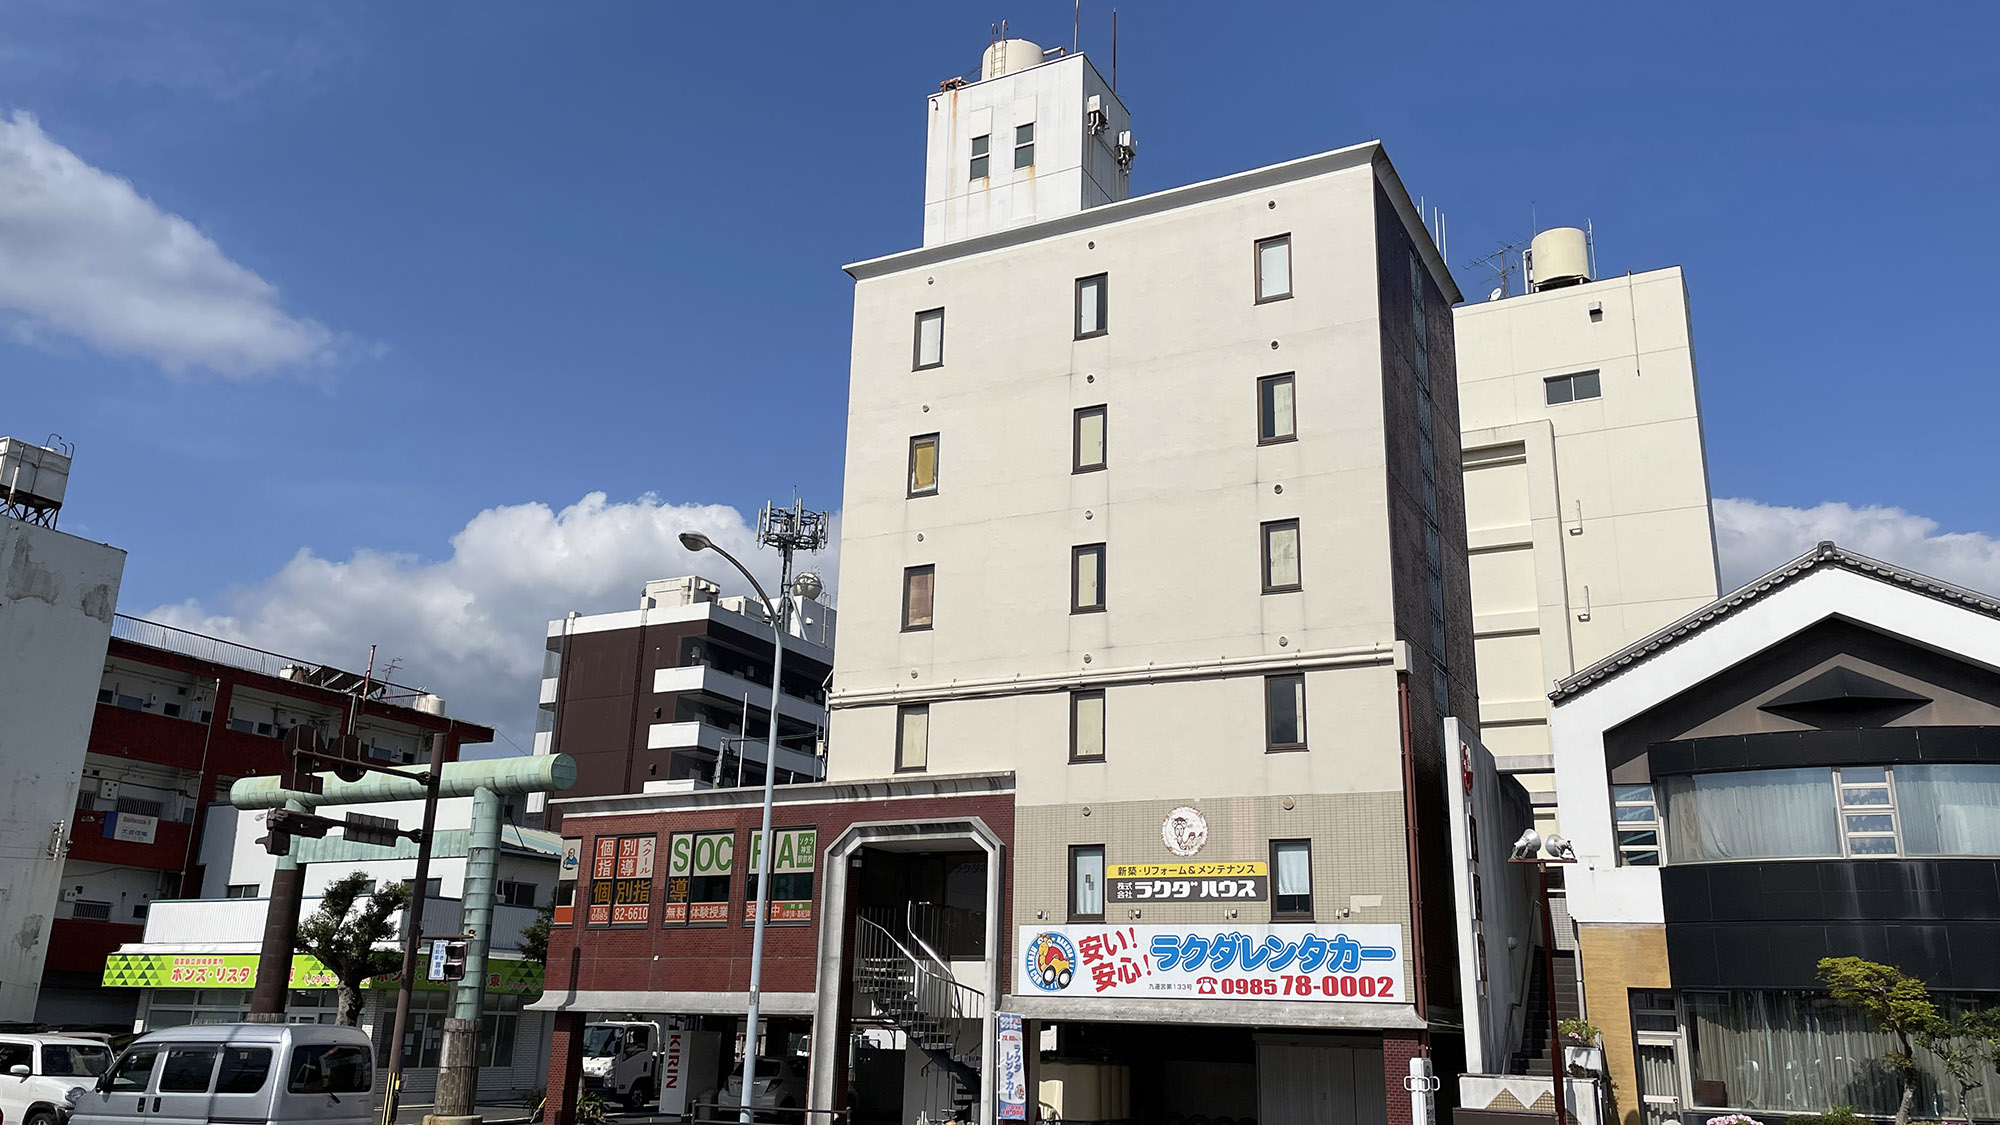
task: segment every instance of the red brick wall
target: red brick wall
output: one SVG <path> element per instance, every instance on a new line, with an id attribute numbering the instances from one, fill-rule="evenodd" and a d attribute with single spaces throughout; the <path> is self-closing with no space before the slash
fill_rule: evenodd
<path id="1" fill-rule="evenodd" d="M 551 1067 L 548 1079 L 542 1119 L 546 1125 L 563 1125 L 574 1121 L 574 1111 L 580 1084 L 581 1043 L 584 1031 L 583 1013 L 560 1012 L 553 1016 L 553 1034 L 550 1052 Z"/>
<path id="2" fill-rule="evenodd" d="M 1412 1120 L 1410 1095 L 1404 1088 L 1404 1080 L 1408 1077 L 1410 1059 L 1427 1053 L 1422 1032 L 1413 1030 L 1384 1030 L 1383 1035 L 1383 1066 L 1387 1125 L 1419 1125 Z"/>
<path id="3" fill-rule="evenodd" d="M 583 836 L 586 869 L 596 837 L 652 832 L 659 836 L 650 921 L 645 927 L 586 927 L 588 880 L 579 880 L 575 925 L 551 928 L 548 986 L 553 990 L 622 991 L 747 991 L 753 931 L 743 920 L 750 835 L 761 825 L 761 808 L 755 807 L 581 818 L 573 816 L 564 825 L 568 834 Z M 674 832 L 732 829 L 737 835 L 729 926 L 662 926 L 668 838 Z M 978 817 L 1011 848 L 1013 827 L 1013 796 L 936 797 L 783 807 L 781 791 L 773 829 L 815 826 L 822 854 L 853 822 L 917 822 Z M 763 988 L 767 991 L 810 992 L 816 988 L 817 943 L 825 900 L 826 864 L 823 854 L 814 878 L 815 917 L 810 923 L 772 923 L 767 926 Z M 1009 917 L 1001 918 L 1003 983 L 1010 945 Z M 999 875 L 1005 879 L 1009 861 L 1003 854 Z M 1002 884 L 1003 909 L 1010 896 Z"/>

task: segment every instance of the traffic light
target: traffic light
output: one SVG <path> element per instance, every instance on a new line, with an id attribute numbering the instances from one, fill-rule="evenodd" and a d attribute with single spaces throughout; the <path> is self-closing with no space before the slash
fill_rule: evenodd
<path id="1" fill-rule="evenodd" d="M 271 809 L 265 817 L 268 834 L 260 840 L 270 855 L 289 855 L 293 836 L 324 838 L 330 827 L 337 823 L 324 818 L 282 809 Z"/>
<path id="2" fill-rule="evenodd" d="M 456 981 L 464 979 L 466 972 L 467 943 L 463 941 L 447 941 L 442 966 L 442 979 Z"/>
<path id="3" fill-rule="evenodd" d="M 319 756 L 324 753 L 324 737 L 317 729 L 306 726 L 295 726 L 286 731 L 283 741 L 284 758 L 283 785 L 288 790 L 313 794 L 323 794 L 323 781 L 314 771 Z"/>

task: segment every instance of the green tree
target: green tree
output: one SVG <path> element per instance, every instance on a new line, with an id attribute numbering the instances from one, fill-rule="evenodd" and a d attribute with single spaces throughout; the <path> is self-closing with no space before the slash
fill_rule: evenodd
<path id="1" fill-rule="evenodd" d="M 328 886 L 322 893 L 319 908 L 299 924 L 294 948 L 315 958 L 336 978 L 338 991 L 338 1021 L 345 1026 L 358 1026 L 362 1003 L 362 988 L 370 978 L 401 970 L 402 952 L 377 946 L 396 936 L 392 916 L 409 904 L 409 890 L 400 883 L 368 894 L 371 880 L 365 872 L 355 871 Z M 357 910 L 357 900 L 364 900 Z"/>
<path id="2" fill-rule="evenodd" d="M 549 938 L 556 901 L 552 898 L 540 906 L 536 920 L 520 931 L 519 946 L 524 960 L 546 965 Z"/>
<path id="3" fill-rule="evenodd" d="M 1894 1125 L 1907 1125 L 1919 1075 L 1914 1053 L 1916 1044 L 1937 1034 L 1943 1022 L 1925 984 L 1894 967 L 1854 957 L 1820 959 L 1817 967 L 1819 979 L 1825 983 L 1836 1001 L 1871 1016 L 1877 1026 L 1895 1036 L 1898 1047 L 1881 1057 L 1898 1075 L 1901 1091 Z"/>

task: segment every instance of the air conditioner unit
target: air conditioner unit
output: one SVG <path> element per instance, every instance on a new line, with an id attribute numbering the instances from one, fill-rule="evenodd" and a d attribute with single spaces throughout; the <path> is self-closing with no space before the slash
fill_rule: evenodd
<path id="1" fill-rule="evenodd" d="M 65 903 L 76 902 L 84 889 L 80 886 L 76 887 L 67 887 L 59 889 L 59 901 Z"/>

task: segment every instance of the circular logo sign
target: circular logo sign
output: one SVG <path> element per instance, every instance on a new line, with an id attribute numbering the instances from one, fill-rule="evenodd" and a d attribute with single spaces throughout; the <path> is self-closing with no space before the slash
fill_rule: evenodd
<path id="1" fill-rule="evenodd" d="M 1209 829 L 1206 819 L 1199 810 L 1188 806 L 1174 808 L 1162 822 L 1162 839 L 1166 847 L 1177 856 L 1193 857 L 1206 845 Z"/>
<path id="2" fill-rule="evenodd" d="M 1029 943 L 1025 956 L 1026 977 L 1039 989 L 1046 992 L 1061 992 L 1072 982 L 1077 962 L 1076 948 L 1068 938 L 1060 933 L 1043 931 Z"/>

